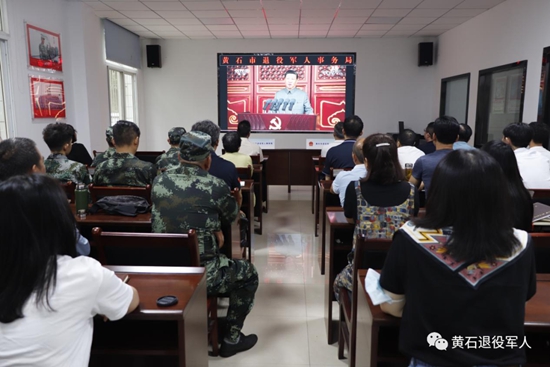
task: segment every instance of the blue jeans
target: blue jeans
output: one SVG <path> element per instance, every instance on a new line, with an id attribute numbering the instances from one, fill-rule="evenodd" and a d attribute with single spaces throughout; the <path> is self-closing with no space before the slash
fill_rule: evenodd
<path id="1" fill-rule="evenodd" d="M 414 358 L 412 358 L 408 367 L 438 367 L 427 363 L 426 363 Z M 480 365 L 478 366 L 474 366 L 477 367 L 498 367 L 495 365 Z"/>

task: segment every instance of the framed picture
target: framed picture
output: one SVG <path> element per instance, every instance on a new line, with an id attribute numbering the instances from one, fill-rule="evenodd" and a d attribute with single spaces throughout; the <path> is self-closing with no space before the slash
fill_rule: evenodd
<path id="1" fill-rule="evenodd" d="M 28 24 L 26 24 L 28 59 L 29 66 L 39 68 L 62 72 L 62 53 L 61 48 L 60 35 Z"/>
<path id="2" fill-rule="evenodd" d="M 32 104 L 33 118 L 56 118 L 65 117 L 65 105 L 64 86 L 63 81 L 54 79 L 35 76 L 30 76 L 30 87 Z"/>

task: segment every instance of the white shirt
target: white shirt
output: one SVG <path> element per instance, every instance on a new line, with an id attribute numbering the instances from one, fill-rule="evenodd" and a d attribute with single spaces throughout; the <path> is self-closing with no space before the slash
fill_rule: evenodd
<path id="1" fill-rule="evenodd" d="M 517 161 L 519 170 L 524 184 L 527 189 L 550 189 L 550 160 L 535 150 L 524 148 L 518 148 L 514 151 Z"/>
<path id="2" fill-rule="evenodd" d="M 534 146 L 529 148 L 530 151 L 534 151 L 538 152 L 548 159 L 550 160 L 550 151 L 541 146 Z"/>
<path id="3" fill-rule="evenodd" d="M 239 154 L 240 153 L 251 156 L 254 155 L 259 155 L 260 161 L 260 162 L 264 160 L 263 155 L 261 148 L 256 144 L 252 142 L 247 138 L 241 138 L 241 145 L 239 150 Z"/>
<path id="4" fill-rule="evenodd" d="M 404 169 L 406 163 L 410 163 L 414 165 L 417 159 L 425 155 L 425 153 L 419 149 L 413 146 L 402 146 L 398 148 L 398 158 L 402 168 Z"/>
<path id="5" fill-rule="evenodd" d="M 58 266 L 56 288 L 50 295 L 49 302 L 53 310 L 41 305 L 37 307 L 33 293 L 23 308 L 24 317 L 7 324 L 0 323 L 0 366 L 5 367 L 11 366 L 70 367 L 88 367 L 93 333 L 93 317 L 97 314 L 105 315 L 111 320 L 117 320 L 125 316 L 133 297 L 132 288 L 123 282 L 111 271 L 104 268 L 94 259 L 82 256 L 74 259 L 68 256 L 59 256 L 57 262 Z"/>
<path id="6" fill-rule="evenodd" d="M 343 208 L 345 197 L 345 193 L 348 186 L 350 182 L 359 180 L 366 177 L 367 173 L 366 168 L 364 164 L 358 164 L 350 171 L 342 171 L 337 175 L 332 184 L 332 189 L 335 193 L 339 195 L 341 205 Z"/>
<path id="7" fill-rule="evenodd" d="M 344 140 L 335 140 L 322 148 L 321 151 L 320 156 L 322 157 L 326 157 L 328 150 L 332 148 L 333 147 L 340 145 Z"/>

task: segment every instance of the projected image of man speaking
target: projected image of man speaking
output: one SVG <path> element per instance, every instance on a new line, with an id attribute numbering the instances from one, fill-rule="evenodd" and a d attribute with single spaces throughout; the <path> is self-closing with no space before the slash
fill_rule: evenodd
<path id="1" fill-rule="evenodd" d="M 296 87 L 298 82 L 298 73 L 293 70 L 288 70 L 285 74 L 285 87 L 276 93 L 271 107 L 267 113 L 301 114 L 313 114 L 313 110 L 307 93 Z"/>

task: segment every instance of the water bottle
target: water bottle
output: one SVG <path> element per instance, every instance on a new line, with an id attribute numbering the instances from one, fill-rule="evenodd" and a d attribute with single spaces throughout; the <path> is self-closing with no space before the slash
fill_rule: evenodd
<path id="1" fill-rule="evenodd" d="M 75 193 L 75 201 L 76 213 L 81 213 L 82 209 L 84 212 L 85 213 L 88 207 L 88 192 L 85 185 L 83 184 L 79 184 L 76 186 Z"/>

